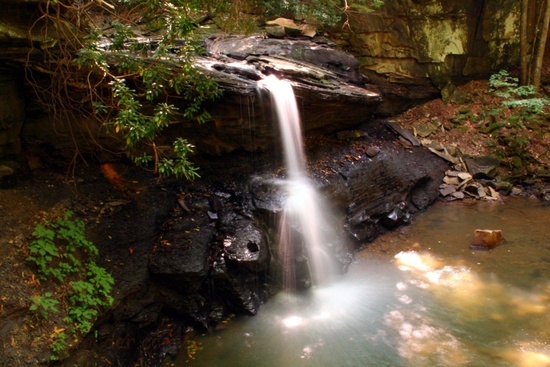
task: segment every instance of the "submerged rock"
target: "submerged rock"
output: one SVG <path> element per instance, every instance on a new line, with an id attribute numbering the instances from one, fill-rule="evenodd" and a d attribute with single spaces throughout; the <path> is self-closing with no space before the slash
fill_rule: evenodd
<path id="1" fill-rule="evenodd" d="M 471 243 L 470 248 L 474 250 L 489 250 L 501 244 L 504 240 L 501 230 L 487 230 L 475 229 L 474 236 Z"/>

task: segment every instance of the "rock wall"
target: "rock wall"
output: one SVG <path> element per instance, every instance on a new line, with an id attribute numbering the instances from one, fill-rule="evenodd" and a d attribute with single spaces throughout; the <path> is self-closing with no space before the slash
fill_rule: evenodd
<path id="1" fill-rule="evenodd" d="M 329 36 L 344 50 L 355 56 L 351 66 L 354 74 L 345 75 L 343 65 L 338 66 L 325 52 L 326 47 L 320 44 L 315 50 L 289 46 L 286 57 L 307 62 L 313 53 L 326 58 L 325 66 L 331 66 L 344 79 L 356 84 L 364 74 L 368 79 L 367 87 L 381 95 L 382 103 L 375 112 L 382 116 L 397 114 L 416 104 L 437 97 L 447 82 L 459 83 L 469 78 L 486 76 L 503 66 L 516 64 L 518 37 L 519 2 L 512 0 L 385 0 L 383 7 L 371 13 L 350 13 L 349 26 L 335 30 Z M 0 71 L 10 76 L 14 73 L 22 73 L 23 66 L 29 55 L 33 57 L 31 45 L 37 49 L 49 46 L 48 37 L 39 32 L 43 25 L 37 19 L 37 0 L 0 0 L 0 5 L 3 10 L 0 16 Z M 215 119 L 191 135 L 203 138 L 196 143 L 209 153 L 224 153 L 241 148 L 255 150 L 262 139 L 269 140 L 273 135 L 268 123 L 260 129 L 254 129 L 255 139 L 252 143 L 243 140 L 243 126 L 260 115 L 249 105 L 258 99 L 254 92 L 244 97 L 228 93 L 227 104 L 216 104 Z M 333 127 L 329 120 L 348 121 L 347 126 L 355 124 L 358 115 L 368 116 L 371 111 L 357 113 L 359 106 L 345 109 L 346 114 L 319 114 L 323 107 L 334 108 L 321 98 L 315 104 L 302 104 L 307 111 L 305 119 L 306 125 L 321 121 Z M 38 119 L 34 115 L 26 120 L 24 134 L 30 133 L 33 142 L 37 140 L 33 133 L 34 127 L 53 127 L 53 123 L 43 116 Z M 17 96 L 9 90 L 15 86 L 2 83 L 0 93 Z M 1 124 L 0 135 L 16 136 L 18 132 L 10 131 Z M 2 99 L 0 111 L 8 109 L 9 100 Z M 65 137 L 63 142 L 54 142 L 51 146 L 65 145 L 71 139 Z M 18 103 L 36 108 L 34 101 Z M 0 157 L 9 148 L 0 148 Z M 532 7 L 539 0 L 529 0 Z M 248 45 L 241 45 L 241 53 L 250 51 L 242 50 Z M 215 52 L 222 43 L 216 42 Z M 314 39 L 327 42 L 323 37 Z M 223 121 L 225 113 L 229 118 Z M 1 139 L 0 145 L 7 145 Z M 62 130 L 58 124 L 55 129 Z"/>
<path id="2" fill-rule="evenodd" d="M 349 17 L 350 27 L 337 31 L 336 36 L 340 45 L 358 58 L 361 64 L 361 71 L 369 78 L 371 83 L 379 87 L 384 98 L 384 103 L 377 113 L 391 115 L 419 102 L 439 95 L 439 91 L 448 81 L 459 83 L 469 78 L 485 77 L 501 67 L 516 64 L 519 38 L 519 2 L 514 0 L 385 0 L 382 8 L 371 13 L 353 14 Z"/>

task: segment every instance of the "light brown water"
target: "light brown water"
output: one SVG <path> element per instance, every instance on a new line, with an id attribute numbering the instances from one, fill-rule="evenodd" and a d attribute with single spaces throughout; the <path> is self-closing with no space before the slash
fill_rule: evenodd
<path id="1" fill-rule="evenodd" d="M 174 363 L 178 366 L 286 367 L 303 366 L 496 366 L 531 367 L 550 367 L 550 207 L 526 200 L 508 199 L 506 203 L 439 203 L 415 218 L 413 224 L 403 230 L 372 245 L 370 250 L 358 255 L 348 274 L 332 284 L 300 294 L 280 294 L 268 302 L 255 317 L 232 320 L 226 329 L 199 337 L 195 341 L 202 347 L 192 360 L 184 351 Z M 506 243 L 490 251 L 470 251 L 469 244 L 475 229 L 502 229 Z M 397 248 L 406 249 L 395 256 L 369 256 L 381 248 L 391 253 Z"/>

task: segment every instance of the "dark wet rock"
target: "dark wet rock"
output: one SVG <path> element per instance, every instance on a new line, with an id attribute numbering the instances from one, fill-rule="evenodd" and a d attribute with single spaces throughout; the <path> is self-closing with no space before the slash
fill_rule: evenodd
<path id="1" fill-rule="evenodd" d="M 157 242 L 150 258 L 149 270 L 159 281 L 164 282 L 184 293 L 193 293 L 197 291 L 208 274 L 209 268 L 208 256 L 210 243 L 214 234 L 214 228 L 207 213 L 201 212 L 196 212 L 192 215 L 182 212 L 175 212 L 165 224 L 162 235 Z"/>
<path id="2" fill-rule="evenodd" d="M 401 225 L 409 224 L 411 219 L 411 213 L 406 210 L 407 202 L 399 202 L 396 206 L 390 213 L 382 217 L 381 216 L 381 221 L 382 225 L 388 229 L 393 229 Z"/>
<path id="3" fill-rule="evenodd" d="M 146 366 L 157 366 L 164 365 L 167 358 L 176 358 L 181 346 L 184 345 L 185 330 L 182 324 L 171 318 L 164 318 L 159 324 L 157 328 L 149 333 L 147 335 L 141 342 L 139 346 L 140 362 Z"/>
<path id="4" fill-rule="evenodd" d="M 252 201 L 259 218 L 264 222 L 264 227 L 269 228 L 270 237 L 271 271 L 275 283 L 294 289 L 304 289 L 310 287 L 313 283 L 310 272 L 312 267 L 308 259 L 303 230 L 298 224 L 282 227 L 281 223 L 286 221 L 284 210 L 288 195 L 284 181 L 266 178 L 255 177 L 249 185 Z M 346 244 L 341 234 L 336 235 L 330 227 L 320 228 L 322 240 L 321 249 L 330 259 L 331 265 L 344 274 L 352 260 L 351 250 Z M 283 273 L 292 273 L 292 282 L 283 281 Z M 334 228 L 338 229 L 338 224 L 335 223 Z M 286 239 L 280 242 L 280 237 Z M 330 221 L 331 217 L 324 219 Z M 279 232 L 284 228 L 284 233 Z"/>
<path id="5" fill-rule="evenodd" d="M 345 148 L 341 146 L 336 149 L 343 158 L 336 164 L 324 161 L 336 175 L 323 176 L 327 182 L 322 189 L 325 195 L 337 208 L 345 213 L 347 220 L 345 226 L 348 233 L 359 242 L 372 240 L 390 227 L 405 224 L 410 220 L 410 215 L 429 206 L 439 196 L 439 186 L 449 166 L 442 160 L 434 156 L 425 148 L 408 146 L 408 148 L 396 143 L 398 138 L 394 132 L 383 129 L 384 122 L 372 122 L 365 127 L 369 137 L 375 138 L 380 152 L 372 158 L 366 152 L 371 145 L 360 140 L 352 142 Z M 333 153 L 326 146 L 322 152 L 330 157 Z"/>
<path id="6" fill-rule="evenodd" d="M 253 315 L 257 313 L 262 302 L 262 299 L 265 295 L 262 289 L 262 283 L 258 278 L 256 274 L 245 270 L 240 270 L 231 269 L 231 267 L 225 260 L 223 255 L 214 261 L 212 270 L 211 281 L 212 293 L 231 313 Z"/>
<path id="7" fill-rule="evenodd" d="M 249 184 L 251 204 L 261 213 L 267 216 L 274 214 L 277 214 L 283 211 L 287 195 L 279 181 L 269 178 L 262 178 L 260 175 L 252 178 Z"/>
<path id="8" fill-rule="evenodd" d="M 343 81 L 361 85 L 364 81 L 364 77 L 359 70 L 360 65 L 358 60 L 350 54 L 339 50 L 325 43 L 318 43 L 314 41 L 305 40 L 275 39 L 267 39 L 260 37 L 222 36 L 210 38 L 206 43 L 207 51 L 213 55 L 226 55 L 233 58 L 243 60 L 250 56 L 276 56 L 301 62 L 322 68 L 332 72 L 341 77 Z"/>
<path id="9" fill-rule="evenodd" d="M 182 293 L 175 289 L 165 286 L 163 287 L 159 287 L 157 295 L 158 301 L 162 304 L 163 308 L 167 314 L 178 315 L 178 317 L 184 318 L 191 326 L 201 329 L 207 329 L 210 325 L 209 310 L 210 312 L 210 303 L 205 296 L 199 293 L 188 294 Z"/>
<path id="10" fill-rule="evenodd" d="M 232 229 L 223 239 L 224 253 L 225 251 L 227 261 L 237 263 L 255 272 L 267 270 L 269 263 L 269 249 L 261 231 L 256 226 L 253 221 L 243 218 L 237 218 L 233 223 Z"/>
<path id="11" fill-rule="evenodd" d="M 375 156 L 380 152 L 380 148 L 377 146 L 369 146 L 371 147 L 367 148 L 366 154 L 371 158 Z"/>

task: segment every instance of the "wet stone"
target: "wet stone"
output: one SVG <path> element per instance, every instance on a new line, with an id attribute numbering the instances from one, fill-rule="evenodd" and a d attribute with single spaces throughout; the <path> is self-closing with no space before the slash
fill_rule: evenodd
<path id="1" fill-rule="evenodd" d="M 269 252 L 266 244 L 262 237 L 262 232 L 255 226 L 253 221 L 244 219 L 239 219 L 234 222 L 234 233 L 225 237 L 223 243 L 227 261 L 236 263 L 244 266 L 253 271 L 259 271 L 267 269 L 269 262 Z"/>
<path id="2" fill-rule="evenodd" d="M 209 245 L 214 235 L 214 229 L 208 216 L 204 213 L 195 213 L 191 216 L 186 213 L 181 215 L 175 214 L 164 225 L 163 232 L 151 254 L 149 266 L 150 273 L 166 284 L 183 292 L 190 293 L 197 291 L 208 274 L 209 265 L 207 257 Z"/>
<path id="3" fill-rule="evenodd" d="M 486 230 L 476 229 L 471 243 L 470 248 L 474 250 L 489 250 L 501 244 L 504 240 L 501 230 Z"/>

